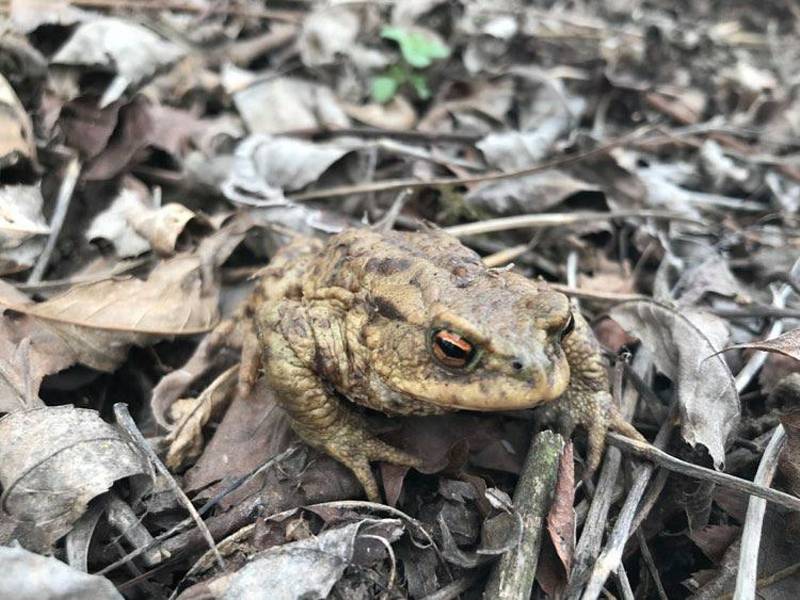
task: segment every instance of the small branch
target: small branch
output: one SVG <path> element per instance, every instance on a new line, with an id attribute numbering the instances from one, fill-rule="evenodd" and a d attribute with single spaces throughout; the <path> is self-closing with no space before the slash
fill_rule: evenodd
<path id="1" fill-rule="evenodd" d="M 621 218 L 650 218 L 672 220 L 701 225 L 705 223 L 676 212 L 644 209 L 640 210 L 623 210 L 611 212 L 580 211 L 568 213 L 558 213 L 530 214 L 492 219 L 452 226 L 444 228 L 446 232 L 456 237 L 461 237 L 517 229 L 523 229 L 569 225 L 577 223 L 603 221 Z"/>
<path id="2" fill-rule="evenodd" d="M 416 179 L 402 179 L 332 187 L 325 189 L 320 189 L 286 196 L 290 201 L 300 201 L 347 196 L 355 194 L 416 188 L 457 186 L 522 177 L 556 168 L 578 163 L 593 157 L 603 155 L 615 148 L 629 144 L 638 139 L 654 128 L 645 127 L 583 153 L 571 156 L 563 157 L 520 170 L 504 172 L 496 172 L 475 176 L 456 178 L 440 178 L 423 181 Z"/>
<path id="3" fill-rule="evenodd" d="M 114 406 L 114 413 L 118 423 L 129 435 L 131 439 L 150 461 L 166 480 L 173 491 L 192 517 L 215 555 L 216 561 L 220 568 L 225 569 L 225 562 L 218 550 L 214 541 L 206 525 L 185 493 L 178 485 L 173 476 L 162 462 L 139 430 L 131 417 L 126 404 L 117 402 Z"/>
<path id="4" fill-rule="evenodd" d="M 751 600 L 755 598 L 755 593 L 758 565 L 758 558 L 763 520 L 766 509 L 766 500 L 759 498 L 750 498 L 741 539 L 741 549 L 738 566 L 734 596 L 734 600 Z M 786 440 L 786 435 L 783 426 L 779 425 L 776 429 L 763 455 L 753 482 L 759 485 L 768 486 L 772 480 L 777 469 L 779 456 Z"/>
<path id="5" fill-rule="evenodd" d="M 73 157 L 67 165 L 59 191 L 54 212 L 50 224 L 50 234 L 44 248 L 27 280 L 27 284 L 34 284 L 39 283 L 49 262 L 67 213 L 73 193 L 80 175 L 81 164 L 77 157 Z"/>
<path id="6" fill-rule="evenodd" d="M 522 520 L 523 529 L 519 545 L 515 550 L 504 553 L 492 568 L 483 597 L 501 600 L 525 600 L 529 598 L 536 572 L 544 531 L 544 522 L 548 515 L 555 488 L 560 458 L 564 445 L 564 440 L 560 435 L 549 431 L 543 431 L 533 438 L 518 484 L 514 493 L 514 505 Z"/>
<path id="7" fill-rule="evenodd" d="M 607 438 L 609 444 L 642 458 L 669 470 L 692 478 L 714 482 L 724 487 L 769 501 L 794 511 L 800 511 L 800 498 L 758 484 L 735 476 L 683 461 L 668 454 L 651 445 L 628 438 L 610 431 Z"/>

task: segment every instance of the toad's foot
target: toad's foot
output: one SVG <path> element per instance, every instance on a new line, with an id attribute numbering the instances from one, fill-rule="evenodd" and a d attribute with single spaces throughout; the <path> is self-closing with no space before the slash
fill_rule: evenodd
<path id="1" fill-rule="evenodd" d="M 357 415 L 350 413 L 338 422 L 322 430 L 318 429 L 309 430 L 307 426 L 294 421 L 293 428 L 299 435 L 311 445 L 323 451 L 343 464 L 351 470 L 363 487 L 370 502 L 382 502 L 378 486 L 370 465 L 371 461 L 381 461 L 409 467 L 420 467 L 423 461 L 414 456 L 385 443 L 372 435 L 368 430 L 366 424 Z"/>
<path id="2" fill-rule="evenodd" d="M 604 391 L 593 391 L 571 388 L 560 398 L 544 409 L 544 418 L 557 424 L 558 431 L 569 438 L 577 425 L 583 428 L 587 431 L 588 448 L 587 465 L 587 476 L 592 474 L 600 464 L 608 430 L 615 431 L 627 437 L 640 441 L 646 441 L 634 427 L 623 418 L 613 401 L 611 394 Z"/>

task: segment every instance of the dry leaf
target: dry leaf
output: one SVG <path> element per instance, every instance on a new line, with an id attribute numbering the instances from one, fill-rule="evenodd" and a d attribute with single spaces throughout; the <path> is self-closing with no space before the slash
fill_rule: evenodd
<path id="1" fill-rule="evenodd" d="M 182 204 L 170 203 L 159 208 L 153 206 L 153 201 L 149 196 L 145 197 L 138 189 L 124 188 L 108 208 L 95 217 L 85 234 L 88 241 L 105 240 L 114 246 L 116 255 L 122 258 L 134 257 L 152 249 L 161 256 L 170 256 L 175 253 L 179 240 L 190 225 L 210 230 L 212 225 L 203 217 L 196 214 Z"/>
<path id="2" fill-rule="evenodd" d="M 234 102 L 238 111 L 251 133 L 275 134 L 289 131 L 322 128 L 342 128 L 350 126 L 349 120 L 332 91 L 327 87 L 319 84 L 297 79 L 281 77 L 253 81 L 255 75 L 228 66 L 224 73 L 228 89 L 233 95 Z M 234 84 L 231 80 L 238 76 L 238 81 Z"/>
<path id="3" fill-rule="evenodd" d="M 185 52 L 178 46 L 159 37 L 151 30 L 131 22 L 115 18 L 106 17 L 81 24 L 69 39 L 51 59 L 54 64 L 102 69 L 116 74 L 122 84 L 110 86 L 99 105 L 106 106 L 120 97 L 129 86 L 136 86 L 179 59 Z"/>
<path id="4" fill-rule="evenodd" d="M 26 185 L 0 187 L 0 276 L 26 269 L 34 265 L 45 244 L 45 236 L 50 230 L 41 212 L 43 201 L 39 185 L 27 186 Z"/>
<path id="5" fill-rule="evenodd" d="M 675 387 L 681 420 L 681 433 L 684 440 L 693 447 L 699 444 L 706 447 L 716 469 L 724 469 L 726 443 L 738 425 L 740 414 L 739 400 L 734 381 L 727 364 L 717 352 L 727 341 L 728 334 L 725 322 L 711 314 L 684 308 L 679 311 L 663 304 L 643 300 L 621 303 L 611 309 L 610 316 L 630 334 L 638 337 L 651 354 L 657 369 L 671 379 Z"/>
<path id="6" fill-rule="evenodd" d="M 124 600 L 122 596 L 108 579 L 80 571 L 55 558 L 38 555 L 19 547 L 0 547 L 0 571 L 4 574 L 0 579 L 0 597 L 18 600 Z"/>
<path id="7" fill-rule="evenodd" d="M 0 481 L 3 487 L 2 510 L 16 521 L 35 524 L 44 543 L 51 544 L 68 532 L 72 524 L 82 515 L 91 499 L 104 492 L 118 479 L 147 472 L 146 463 L 117 429 L 102 420 L 96 411 L 65 406 L 57 406 L 12 413 L 0 419 L 0 453 L 3 457 L 0 467 Z M 49 548 L 30 548 L 44 552 Z"/>
<path id="8" fill-rule="evenodd" d="M 789 331 L 775 338 L 733 345 L 722 349 L 725 351 L 736 349 L 754 349 L 769 352 L 777 353 L 794 359 L 800 361 L 800 328 Z"/>
<path id="9" fill-rule="evenodd" d="M 475 186 L 465 195 L 465 203 L 472 207 L 485 210 L 498 215 L 509 215 L 541 212 L 558 205 L 574 194 L 582 192 L 600 192 L 599 188 L 557 170 L 549 170 L 539 173 L 505 180 L 484 182 Z"/>
<path id="10" fill-rule="evenodd" d="M 351 565 L 356 554 L 362 555 L 366 548 L 359 551 L 357 547 L 370 543 L 372 560 L 383 558 L 383 553 L 377 549 L 384 547 L 382 543 L 362 536 L 380 536 L 387 544 L 396 541 L 404 532 L 402 521 L 394 519 L 366 519 L 358 522 L 325 531 L 316 536 L 271 548 L 253 557 L 245 566 L 228 578 L 210 583 L 209 588 L 219 597 L 223 597 L 227 600 L 237 600 L 277 598 L 326 598 L 347 567 Z"/>
<path id="11" fill-rule="evenodd" d="M 32 162 L 36 161 L 36 149 L 31 120 L 12 87 L 2 74 L 0 74 L 0 168 L 7 168 L 16 164 L 23 160 Z"/>
<path id="12" fill-rule="evenodd" d="M 384 104 L 373 103 L 362 105 L 347 104 L 342 107 L 350 117 L 368 125 L 386 129 L 407 130 L 413 128 L 417 120 L 417 116 L 413 106 L 402 94 L 397 94 L 388 102 Z"/>
<path id="13" fill-rule="evenodd" d="M 251 135 L 243 140 L 236 148 L 236 159 L 227 179 L 221 186 L 223 193 L 231 200 L 245 204 L 264 206 L 287 203 L 282 192 L 298 190 L 315 181 L 334 163 L 359 146 L 342 141 L 323 144 L 288 138 L 263 135 Z"/>
<path id="14" fill-rule="evenodd" d="M 164 463 L 173 470 L 198 457 L 202 451 L 203 441 L 202 429 L 210 419 L 222 413 L 231 401 L 238 378 L 238 364 L 219 375 L 197 398 L 180 399 L 170 406 L 171 421 L 175 424 L 165 440 L 170 443 Z"/>

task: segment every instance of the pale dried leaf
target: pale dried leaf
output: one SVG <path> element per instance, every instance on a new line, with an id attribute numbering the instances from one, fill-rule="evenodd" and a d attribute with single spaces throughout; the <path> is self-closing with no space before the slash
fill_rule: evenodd
<path id="1" fill-rule="evenodd" d="M 131 86 L 136 86 L 179 59 L 185 52 L 178 46 L 160 37 L 147 28 L 120 19 L 108 17 L 82 24 L 52 58 L 52 63 L 56 64 L 85 67 L 102 68 L 116 74 Z M 115 100 L 126 90 L 123 86 L 115 96 L 106 96 L 101 104 L 105 105 Z"/>
<path id="2" fill-rule="evenodd" d="M 65 406 L 57 406 L 12 413 L 0 419 L 0 455 L 4 456 L 0 468 L 0 482 L 5 490 L 2 499 L 2 510 L 20 523 L 31 522 L 38 526 L 45 540 L 51 544 L 68 532 L 72 524 L 82 515 L 91 499 L 104 492 L 118 479 L 147 472 L 146 463 L 117 429 L 102 420 L 96 411 Z"/>
<path id="3" fill-rule="evenodd" d="M 357 105 L 347 104 L 342 107 L 350 117 L 371 126 L 387 129 L 405 130 L 414 128 L 417 117 L 415 110 L 409 101 L 401 94 L 397 94 L 388 102 L 384 104 L 373 103 L 364 105 Z"/>
<path id="4" fill-rule="evenodd" d="M 155 207 L 153 201 L 135 189 L 124 188 L 108 208 L 95 217 L 85 234 L 86 240 L 93 241 L 101 239 L 113 245 L 116 255 L 122 258 L 127 258 L 139 255 L 152 249 L 161 256 L 170 256 L 174 254 L 180 237 L 191 223 L 211 229 L 210 223 L 201 215 L 197 215 L 182 204 L 172 203 L 159 207 Z"/>
<path id="5" fill-rule="evenodd" d="M 693 447 L 699 444 L 706 447 L 717 469 L 724 468 L 726 444 L 738 425 L 740 414 L 739 400 L 734 381 L 726 362 L 718 354 L 718 350 L 724 346 L 728 337 L 727 325 L 720 319 L 709 313 L 683 308 L 679 311 L 663 304 L 645 300 L 621 303 L 610 310 L 610 314 L 627 332 L 639 338 L 652 355 L 657 369 L 671 379 L 675 387 L 681 420 L 681 433 L 684 440 Z"/>
<path id="6" fill-rule="evenodd" d="M 222 191 L 229 199 L 241 203 L 262 206 L 287 204 L 282 192 L 298 190 L 315 181 L 332 165 L 359 146 L 341 140 L 325 144 L 315 143 L 297 139 L 259 135 L 251 135 L 239 144 L 236 151 L 236 160 L 227 179 L 222 185 Z"/>
<path id="7" fill-rule="evenodd" d="M 800 327 L 789 331 L 775 338 L 733 345 L 725 348 L 724 351 L 735 349 L 752 349 L 781 354 L 790 358 L 800 361 Z"/>
<path id="8" fill-rule="evenodd" d="M 196 398 L 181 399 L 172 404 L 170 408 L 171 421 L 174 425 L 165 440 L 170 443 L 164 464 L 174 470 L 200 455 L 203 445 L 202 429 L 212 417 L 220 414 L 227 407 L 233 396 L 233 392 L 238 380 L 238 365 L 230 368 L 219 376 Z"/>
<path id="9" fill-rule="evenodd" d="M 202 280 L 200 259 L 194 255 L 181 255 L 158 264 L 145 281 L 132 277 L 77 285 L 61 294 L 41 303 L 10 306 L 13 310 L 45 321 L 62 332 L 73 331 L 72 335 L 79 335 L 82 328 L 129 334 L 138 340 L 140 336 L 155 336 L 190 335 L 207 331 L 217 320 L 217 291 Z"/>
<path id="10" fill-rule="evenodd" d="M 467 205 L 499 215 L 509 215 L 541 212 L 558 205 L 574 194 L 582 192 L 600 192 L 599 188 L 557 170 L 549 170 L 522 177 L 481 183 L 477 185 L 466 194 L 465 201 Z"/>
<path id="11" fill-rule="evenodd" d="M 365 520 L 335 529 L 331 529 L 313 537 L 275 547 L 257 555 L 229 579 L 220 583 L 218 588 L 213 581 L 209 586 L 217 596 L 226 600 L 288 600 L 303 598 L 310 600 L 326 598 L 335 584 L 353 560 L 359 538 L 362 544 L 370 540 L 360 537 L 366 534 L 379 535 L 391 543 L 400 537 L 404 531 L 401 521 L 392 519 Z"/>
<path id="12" fill-rule="evenodd" d="M 240 79 L 236 84 L 236 90 L 233 96 L 236 107 L 250 132 L 272 134 L 296 130 L 323 128 L 341 128 L 349 126 L 349 120 L 332 91 L 327 87 L 319 84 L 297 79 L 282 77 L 264 79 L 246 85 L 245 81 L 253 76 L 239 69 Z M 229 79 L 232 68 L 228 67 L 225 73 Z"/>
<path id="13" fill-rule="evenodd" d="M 354 45 L 360 29 L 360 20 L 355 8 L 350 7 L 333 5 L 319 7 L 312 11 L 304 20 L 298 43 L 301 59 L 307 67 L 316 67 L 333 63 L 339 54 L 346 54 Z"/>
<path id="14" fill-rule="evenodd" d="M 36 161 L 36 149 L 31 120 L 12 87 L 2 74 L 0 74 L 0 168 L 15 164 L 22 159 L 32 161 Z"/>
<path id="15" fill-rule="evenodd" d="M 39 185 L 18 185 L 0 187 L 0 275 L 16 272 L 32 267 L 43 248 L 46 240 L 43 236 L 49 233 L 49 228 L 41 212 L 43 201 Z"/>
<path id="16" fill-rule="evenodd" d="M 42 556 L 18 547 L 0 547 L 0 571 L 3 575 L 0 579 L 0 597 L 19 600 L 124 600 L 122 596 L 108 579 L 80 571 L 53 557 Z"/>

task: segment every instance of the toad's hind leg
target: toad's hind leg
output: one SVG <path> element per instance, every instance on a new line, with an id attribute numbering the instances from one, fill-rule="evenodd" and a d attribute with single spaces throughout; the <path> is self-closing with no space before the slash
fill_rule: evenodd
<path id="1" fill-rule="evenodd" d="M 264 367 L 268 382 L 281 405 L 289 414 L 293 430 L 308 444 L 323 451 L 349 468 L 362 485 L 370 501 L 380 502 L 380 493 L 369 463 L 378 460 L 406 466 L 419 467 L 423 461 L 379 440 L 370 433 L 366 424 L 312 368 L 318 351 L 306 310 L 298 300 L 284 300 L 279 303 L 264 307 L 256 317 L 257 330 L 263 353 Z"/>
<path id="2" fill-rule="evenodd" d="M 563 396 L 554 403 L 553 407 L 562 432 L 569 435 L 576 425 L 586 428 L 588 441 L 588 473 L 594 472 L 599 465 L 605 443 L 606 434 L 609 429 L 616 431 L 628 437 L 641 441 L 645 441 L 639 432 L 622 417 L 611 396 L 606 368 L 597 343 L 588 324 L 582 316 L 576 312 L 574 330 L 563 340 L 562 345 L 570 365 L 570 383 Z"/>

